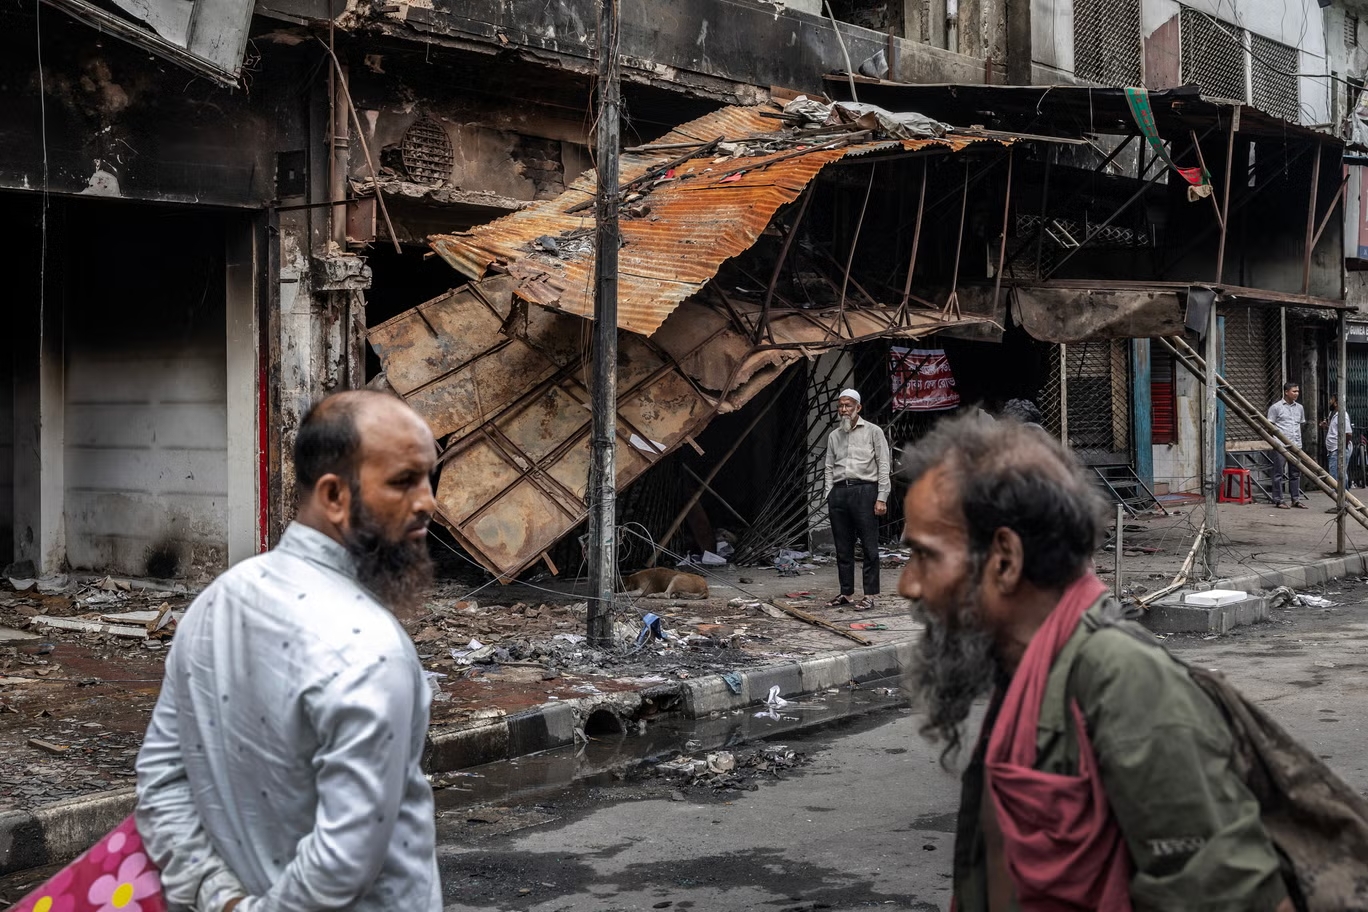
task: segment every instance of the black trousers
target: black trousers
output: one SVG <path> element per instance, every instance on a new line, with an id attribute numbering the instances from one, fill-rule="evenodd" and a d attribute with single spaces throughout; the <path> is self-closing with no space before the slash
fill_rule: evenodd
<path id="1" fill-rule="evenodd" d="M 860 540 L 863 550 L 862 578 L 864 595 L 877 595 L 880 591 L 880 570 L 878 540 L 879 519 L 874 512 L 879 487 L 874 483 L 847 485 L 838 482 L 833 488 L 828 499 L 829 512 L 836 552 L 838 575 L 841 594 L 854 595 L 854 556 L 856 539 Z"/>

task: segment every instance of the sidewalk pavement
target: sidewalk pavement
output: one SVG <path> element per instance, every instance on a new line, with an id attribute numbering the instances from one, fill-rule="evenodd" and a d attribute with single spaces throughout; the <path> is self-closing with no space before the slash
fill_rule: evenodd
<path id="1" fill-rule="evenodd" d="M 427 764 L 433 774 L 574 744 L 577 729 L 588 734 L 628 731 L 675 714 L 698 719 L 763 701 L 773 686 L 786 696 L 897 676 L 908 664 L 919 628 L 896 595 L 899 557 L 891 556 L 882 572 L 882 595 L 872 612 L 823 607 L 836 592 L 834 564 L 807 565 L 798 577 L 779 577 L 774 569 L 725 567 L 709 572 L 710 597 L 700 601 L 638 599 L 618 611 L 623 637 L 637 632 L 644 611 L 661 615 L 674 643 L 653 643 L 639 652 L 589 650 L 580 639 L 586 623 L 585 584 L 553 579 L 484 589 L 473 598 L 462 598 L 473 587 L 445 584 L 428 606 L 430 613 L 408 625 L 426 666 L 438 675 Z M 41 638 L 0 644 L 0 874 L 74 857 L 131 810 L 133 761 L 160 683 L 164 642 L 41 628 Z M 1308 510 L 1278 511 L 1265 504 L 1219 506 L 1218 577 L 1195 585 L 1250 589 L 1309 585 L 1366 573 L 1361 554 L 1333 557 L 1335 526 L 1324 495 L 1311 495 Z M 1125 521 L 1122 585 L 1130 598 L 1165 587 L 1179 570 L 1203 519 L 1200 503 Z M 30 631 L 31 616 L 109 612 L 111 605 L 80 605 L 80 589 L 57 595 L 11 591 L 0 581 L 0 625 Z M 863 623 L 868 647 L 763 607 L 778 599 L 844 628 Z M 1105 548 L 1095 559 L 1100 576 L 1111 582 L 1116 558 Z M 1348 545 L 1368 547 L 1368 529 L 1348 527 Z M 135 587 L 115 610 L 146 608 Z M 450 650 L 468 651 L 471 638 L 488 647 L 458 660 Z"/>

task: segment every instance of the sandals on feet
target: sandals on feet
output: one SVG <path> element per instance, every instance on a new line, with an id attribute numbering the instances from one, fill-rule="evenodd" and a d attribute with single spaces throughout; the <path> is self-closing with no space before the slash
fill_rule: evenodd
<path id="1" fill-rule="evenodd" d="M 867 595 L 854 605 L 854 610 L 861 611 L 871 610 L 876 607 L 875 599 L 871 596 Z"/>
<path id="2" fill-rule="evenodd" d="M 1291 506 L 1298 509 L 1309 509 L 1305 503 L 1301 501 L 1294 501 Z"/>
<path id="3" fill-rule="evenodd" d="M 846 594 L 841 594 L 826 603 L 826 607 L 843 607 L 853 604 L 850 598 Z"/>
<path id="4" fill-rule="evenodd" d="M 1275 508 L 1280 509 L 1291 509 L 1291 506 L 1283 502 L 1278 503 L 1274 504 Z"/>

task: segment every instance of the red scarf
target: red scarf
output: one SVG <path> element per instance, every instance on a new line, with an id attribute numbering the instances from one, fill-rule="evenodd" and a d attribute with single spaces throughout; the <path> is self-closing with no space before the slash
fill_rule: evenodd
<path id="1" fill-rule="evenodd" d="M 1076 702 L 1070 703 L 1078 746 L 1078 776 L 1059 775 L 1035 770 L 1037 728 L 1049 673 L 1058 655 L 1077 628 L 1083 615 L 1106 590 L 1106 586 L 1090 571 L 1067 589 L 1062 599 L 1032 639 L 1007 690 L 990 737 L 985 761 L 988 785 L 1003 838 L 1007 866 L 1022 912 L 1071 912 L 1075 910 L 1130 912 L 1131 862 L 1119 828 L 1110 810 L 1083 715 Z"/>

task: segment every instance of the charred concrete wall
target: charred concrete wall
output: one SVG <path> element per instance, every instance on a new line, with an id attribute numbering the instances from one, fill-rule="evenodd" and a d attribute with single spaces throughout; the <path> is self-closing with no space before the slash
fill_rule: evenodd
<path id="1" fill-rule="evenodd" d="M 840 42 L 830 22 L 816 13 L 764 3 L 737 3 L 724 0 L 686 0 L 665 4 L 647 0 L 627 0 L 622 5 L 621 48 L 627 64 L 623 77 L 634 81 L 673 85 L 734 103 L 757 101 L 771 85 L 806 91 L 821 91 L 823 75 L 846 68 Z M 592 0 L 413 0 L 384 15 L 384 21 L 457 43 L 496 43 L 499 48 L 524 49 L 542 58 L 554 57 L 564 65 L 590 73 L 598 4 Z M 839 24 L 853 67 L 882 53 L 888 62 L 889 78 L 907 82 L 983 82 L 984 60 L 853 24 Z M 984 42 L 978 22 L 989 22 L 990 33 L 1000 32 L 1000 0 L 973 0 L 975 12 L 957 47 L 995 46 L 996 37 Z M 848 14 L 868 22 L 902 20 L 898 3 L 861 3 L 847 2 Z"/>
<path id="2" fill-rule="evenodd" d="M 65 239 L 91 231 L 107 238 L 97 249 L 82 253 L 73 244 L 64 260 L 68 276 L 64 290 L 65 533 L 69 566 L 160 577 L 199 575 L 226 565 L 227 521 L 227 460 L 224 230 L 221 218 L 188 211 L 169 213 L 131 212 L 116 204 L 75 206 L 65 219 Z M 158 228 L 158 268 L 145 269 L 136 257 L 149 234 Z"/>
<path id="3" fill-rule="evenodd" d="M 232 91 L 210 83 L 119 40 L 107 37 L 45 6 L 41 7 L 42 71 L 38 66 L 38 19 L 31 6 L 8 5 L 0 13 L 0 87 L 8 101 L 0 110 L 0 187 L 209 205 L 261 205 L 274 198 L 275 152 L 305 148 L 305 117 L 298 90 L 313 56 L 258 35 L 245 90 Z"/>
<path id="4" fill-rule="evenodd" d="M 0 565 L 8 564 L 12 559 L 13 552 L 14 510 L 14 378 L 13 337 L 4 343 L 0 343 Z"/>

